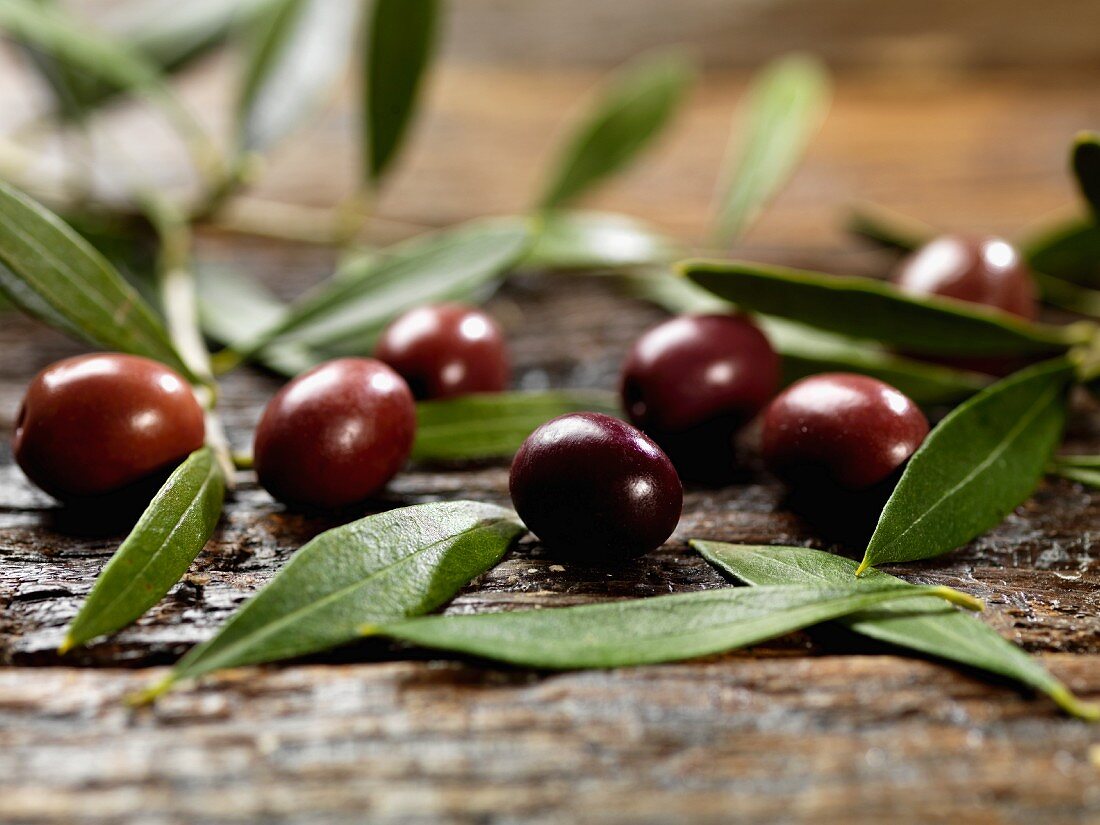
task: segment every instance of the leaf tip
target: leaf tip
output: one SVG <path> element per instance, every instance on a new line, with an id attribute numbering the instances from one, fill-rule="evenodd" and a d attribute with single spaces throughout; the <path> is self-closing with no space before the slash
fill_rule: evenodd
<path id="1" fill-rule="evenodd" d="M 984 602 L 978 598 L 950 587 L 941 586 L 934 588 L 934 592 L 941 597 L 950 602 L 967 610 L 978 612 L 983 611 L 985 606 Z"/>
<path id="2" fill-rule="evenodd" d="M 142 690 L 127 695 L 124 699 L 124 703 L 130 707 L 142 707 L 153 703 L 161 696 L 166 693 L 174 687 L 176 680 L 173 675 L 170 675 Z"/>
<path id="3" fill-rule="evenodd" d="M 383 631 L 381 626 L 373 624 L 365 624 L 358 627 L 357 631 L 360 636 L 374 636 L 381 635 Z"/>
<path id="4" fill-rule="evenodd" d="M 854 575 L 858 578 L 862 576 L 867 569 L 871 567 L 870 559 L 866 556 L 865 556 L 856 570 Z"/>
<path id="5" fill-rule="evenodd" d="M 76 647 L 78 643 L 70 633 L 64 639 L 57 649 L 57 653 L 59 656 L 63 656 Z"/>
<path id="6" fill-rule="evenodd" d="M 1064 711 L 1070 715 L 1088 722 L 1094 723 L 1100 721 L 1100 704 L 1082 701 L 1063 684 L 1059 683 L 1048 693 L 1052 700 Z"/>

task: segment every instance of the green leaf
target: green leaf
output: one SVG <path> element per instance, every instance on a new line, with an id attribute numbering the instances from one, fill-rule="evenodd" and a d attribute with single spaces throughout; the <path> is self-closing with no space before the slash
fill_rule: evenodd
<path id="1" fill-rule="evenodd" d="M 205 446 L 191 454 L 171 475 L 150 503 L 131 532 L 102 571 L 86 601 L 70 626 L 60 652 L 64 652 L 99 636 L 114 632 L 133 622 L 161 600 L 186 572 L 213 532 L 222 511 L 226 481 L 212 450 Z"/>
<path id="2" fill-rule="evenodd" d="M 413 117 L 425 72 L 430 62 L 435 45 L 441 7 L 439 0 L 375 0 L 364 52 L 363 106 L 362 110 L 363 130 L 364 168 L 370 181 L 377 183 L 395 158 Z"/>
<path id="3" fill-rule="evenodd" d="M 730 172 L 723 185 L 715 235 L 720 242 L 728 243 L 739 237 L 791 175 L 809 142 L 819 129 L 827 112 L 830 94 L 827 71 L 819 62 L 805 55 L 788 55 L 771 62 L 753 80 L 738 118 L 730 154 L 738 160 L 729 164 Z"/>
<path id="4" fill-rule="evenodd" d="M 901 252 L 912 252 L 934 238 L 937 233 L 934 227 L 912 218 L 874 204 L 866 203 L 854 206 L 848 215 L 847 226 L 848 231 L 878 245 Z"/>
<path id="5" fill-rule="evenodd" d="M 553 418 L 570 412 L 593 411 L 614 415 L 620 415 L 617 397 L 611 393 L 592 391 L 545 391 L 541 392 L 512 392 L 469 395 L 454 399 L 420 402 L 417 406 L 417 430 L 412 455 L 417 460 L 460 460 L 510 457 L 534 429 Z"/>
<path id="6" fill-rule="evenodd" d="M 1064 478 L 1094 489 L 1100 489 L 1100 469 L 1070 466 L 1066 465 L 1057 464 L 1049 470 L 1054 474 Z"/>
<path id="7" fill-rule="evenodd" d="M 355 639 L 362 623 L 394 621 L 438 608 L 475 577 L 494 566 L 524 529 L 512 511 L 470 500 L 416 505 L 373 515 L 323 533 L 302 547 L 268 585 L 242 607 L 213 638 L 190 651 L 152 693 L 160 692 L 176 682 L 218 669 L 280 660 L 325 650 Z"/>
<path id="8" fill-rule="evenodd" d="M 673 261 L 682 254 L 682 249 L 677 242 L 659 233 L 636 219 L 621 214 L 585 211 L 560 211 L 545 213 L 537 240 L 523 262 L 525 268 L 556 270 L 592 270 L 619 269 Z"/>
<path id="9" fill-rule="evenodd" d="M 890 284 L 868 278 L 837 276 L 743 262 L 691 260 L 678 265 L 689 280 L 746 310 L 778 316 L 824 330 L 877 341 L 914 352 L 953 355 L 992 355 L 1058 353 L 1091 338 L 1092 324 L 1060 326 L 1030 323 L 1001 311 L 944 298 L 907 295 Z"/>
<path id="10" fill-rule="evenodd" d="M 1071 163 L 1081 193 L 1095 215 L 1100 215 L 1100 134 L 1092 132 L 1081 132 L 1075 139 L 1072 150 Z"/>
<path id="11" fill-rule="evenodd" d="M 626 167 L 669 123 L 689 84 L 692 73 L 688 64 L 680 54 L 666 52 L 641 58 L 620 70 L 611 80 L 592 109 L 585 116 L 567 143 L 539 200 L 540 209 L 555 209 L 575 200 L 599 182 Z"/>
<path id="12" fill-rule="evenodd" d="M 252 47 L 237 108 L 239 143 L 244 151 L 263 151 L 303 123 L 319 105 L 324 94 L 336 83 L 350 58 L 362 4 L 358 2 L 333 2 L 329 0 L 281 0 L 257 19 Z"/>
<path id="13" fill-rule="evenodd" d="M 886 505 L 868 545 L 860 570 L 885 562 L 899 562 L 933 557 L 953 550 L 998 524 L 1033 492 L 1059 442 L 1065 421 L 1067 389 L 1074 377 L 1073 366 L 1063 358 L 1031 367 L 999 381 L 958 407 L 938 424 L 910 459 L 899 482 Z"/>
<path id="14" fill-rule="evenodd" d="M 193 378 L 170 342 L 165 328 L 155 313 L 99 252 L 55 215 L 19 191 L 0 181 L 0 289 L 23 310 L 47 323 L 97 346 L 156 359 Z"/>
<path id="15" fill-rule="evenodd" d="M 286 313 L 286 305 L 259 283 L 239 271 L 223 267 L 205 266 L 196 271 L 196 284 L 200 321 L 205 334 L 222 345 L 233 347 L 245 344 L 282 321 Z M 322 363 L 326 358 L 303 345 L 274 343 L 260 350 L 255 357 L 265 367 L 281 375 L 292 377 Z"/>
<path id="16" fill-rule="evenodd" d="M 1091 219 L 1072 219 L 1047 228 L 1025 242 L 1022 247 L 1022 253 L 1033 270 L 1086 287 L 1100 287 L 1100 227 Z"/>
<path id="17" fill-rule="evenodd" d="M 525 256 L 533 237 L 526 222 L 518 219 L 476 220 L 453 229 L 419 237 L 389 249 L 381 261 L 370 260 L 355 271 L 346 271 L 292 305 L 282 321 L 243 350 L 247 356 L 275 340 L 290 341 L 333 354 L 359 355 L 370 351 L 379 333 L 392 318 L 420 304 L 450 300 L 469 300 L 488 290 Z"/>
<path id="18" fill-rule="evenodd" d="M 778 318 L 758 316 L 756 320 L 782 358 L 783 380 L 785 385 L 812 374 L 837 371 L 865 374 L 887 382 L 921 404 L 953 403 L 968 397 L 990 382 L 985 376 L 905 358 L 876 345 L 830 333 Z M 737 308 L 683 278 L 671 277 L 664 273 L 625 275 L 630 292 L 676 313 L 730 312 Z"/>
<path id="19" fill-rule="evenodd" d="M 1068 713 L 1092 720 L 1100 719 L 1100 708 L 1080 701 L 1033 658 L 978 620 L 951 608 L 938 599 L 922 598 L 904 602 L 878 605 L 871 610 L 850 614 L 835 620 L 851 631 L 874 639 L 1012 679 L 1047 694 Z M 737 545 L 710 541 L 692 540 L 691 544 L 707 561 L 743 582 L 753 586 L 812 585 L 828 588 L 842 586 L 852 581 L 856 568 L 854 561 L 828 553 L 801 547 Z M 882 571 L 870 570 L 861 580 L 873 585 L 885 584 L 906 590 L 914 586 Z"/>
<path id="20" fill-rule="evenodd" d="M 546 610 L 533 610 L 485 614 L 433 616 L 363 627 L 364 634 L 382 634 L 428 647 L 484 657 L 523 666 L 555 669 L 604 668 L 649 664 L 695 658 L 753 644 L 901 597 L 935 596 L 980 609 L 980 602 L 946 587 L 917 588 L 903 592 L 892 586 L 857 586 L 850 583 L 838 588 L 800 587 L 730 588 Z"/>

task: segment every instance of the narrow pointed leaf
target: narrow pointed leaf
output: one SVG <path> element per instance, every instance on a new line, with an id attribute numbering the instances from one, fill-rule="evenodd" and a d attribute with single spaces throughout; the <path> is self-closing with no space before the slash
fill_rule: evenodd
<path id="1" fill-rule="evenodd" d="M 269 584 L 241 608 L 212 639 L 189 652 L 170 674 L 169 683 L 192 678 L 216 669 L 280 660 L 324 650 L 356 639 L 358 627 L 365 623 L 392 621 L 430 611 L 444 603 L 471 580 L 497 563 L 524 528 L 511 511 L 493 505 L 464 501 L 416 505 L 374 515 L 328 531 L 303 546 Z"/>
<path id="2" fill-rule="evenodd" d="M 490 290 L 526 253 L 533 237 L 526 221 L 516 219 L 474 221 L 457 228 L 424 236 L 389 249 L 383 260 L 369 262 L 353 271 L 346 271 L 291 306 L 281 323 L 244 348 L 247 353 L 255 352 L 273 340 L 291 341 L 331 353 L 357 355 L 369 352 L 382 328 L 395 316 L 420 304 L 449 300 L 470 300 Z"/>
<path id="3" fill-rule="evenodd" d="M 441 0 L 375 0 L 364 53 L 363 80 L 363 134 L 364 168 L 368 179 L 376 183 L 384 174 L 398 153 L 413 116 L 425 74 L 434 50 L 441 9 Z"/>
<path id="4" fill-rule="evenodd" d="M 868 278 L 839 276 L 743 262 L 693 260 L 679 265 L 684 275 L 697 284 L 744 309 L 784 318 L 831 332 L 869 339 L 919 353 L 957 355 L 1056 354 L 1091 338 L 1092 324 L 1057 326 L 1027 322 L 1004 312 L 944 298 L 907 295 L 890 284 Z"/>
<path id="5" fill-rule="evenodd" d="M 493 659 L 518 665 L 556 669 L 605 668 L 648 664 L 689 659 L 750 645 L 901 597 L 938 596 L 974 607 L 981 604 L 949 588 L 937 587 L 900 591 L 895 587 L 845 585 L 835 588 L 806 587 L 732 588 L 563 608 L 470 615 L 433 616 L 365 627 L 363 632 L 382 634 L 428 647 Z"/>
<path id="6" fill-rule="evenodd" d="M 61 330 L 100 347 L 149 357 L 163 362 L 190 377 L 189 372 L 170 342 L 162 321 L 109 262 L 82 237 L 45 208 L 17 190 L 0 182 L 0 289 L 24 311 Z"/>
<path id="7" fill-rule="evenodd" d="M 955 610 L 934 598 L 922 598 L 909 601 L 887 603 L 836 619 L 837 623 L 858 634 L 1008 678 L 1045 693 L 1069 713 L 1091 719 L 1100 719 L 1100 708 L 1081 702 L 1035 659 L 977 619 Z M 707 561 L 746 584 L 755 586 L 814 585 L 826 588 L 842 586 L 852 580 L 857 566 L 855 562 L 833 554 L 801 547 L 736 545 L 719 542 L 694 540 L 690 543 Z M 874 586 L 886 584 L 909 590 L 913 585 L 881 571 L 870 570 L 860 579 Z"/>
<path id="8" fill-rule="evenodd" d="M 189 456 L 171 475 L 153 499 L 133 529 L 103 570 L 84 604 L 68 630 L 63 650 L 83 644 L 99 636 L 117 631 L 134 621 L 159 602 L 186 572 L 213 532 L 222 511 L 225 489 L 225 479 L 212 450 L 204 446 Z"/>
<path id="9" fill-rule="evenodd" d="M 642 58 L 619 71 L 602 92 L 594 107 L 585 116 L 568 142 L 539 200 L 541 209 L 556 209 L 574 201 L 597 184 L 625 167 L 662 132 L 671 120 L 689 84 L 692 71 L 679 54 L 663 53 Z"/>
<path id="10" fill-rule="evenodd" d="M 1086 287 L 1100 288 L 1100 228 L 1092 218 L 1069 220 L 1047 228 L 1024 242 L 1022 246 L 1022 253 L 1028 261 L 1033 270 Z"/>
<path id="11" fill-rule="evenodd" d="M 620 214 L 586 211 L 562 211 L 546 213 L 537 240 L 523 262 L 525 268 L 556 270 L 594 270 L 617 269 L 670 262 L 681 256 L 682 248 L 674 240 L 662 235 L 641 221 Z"/>
<path id="12" fill-rule="evenodd" d="M 956 408 L 936 426 L 909 461 L 898 484 L 884 508 L 860 569 L 886 562 L 899 562 L 933 557 L 953 550 L 998 524 L 1035 490 L 1059 442 L 1066 417 L 1066 393 L 1074 375 L 1073 367 L 1062 358 L 1026 369 L 998 382 Z"/>
<path id="13" fill-rule="evenodd" d="M 848 215 L 847 228 L 849 232 L 873 242 L 881 246 L 901 252 L 911 252 L 934 238 L 937 233 L 935 228 L 918 220 L 874 204 L 855 205 Z"/>
<path id="14" fill-rule="evenodd" d="M 245 151 L 263 151 L 300 125 L 321 103 L 324 95 L 335 84 L 350 58 L 362 3 L 345 0 L 283 0 L 256 20 L 254 41 L 238 106 L 239 143 Z"/>
<path id="15" fill-rule="evenodd" d="M 419 460 L 460 460 L 511 457 L 534 429 L 553 418 L 570 412 L 594 411 L 617 416 L 620 412 L 616 396 L 610 392 L 558 391 L 539 392 L 512 392 L 470 395 L 454 399 L 420 402 L 417 406 L 417 431 L 412 456 Z"/>
<path id="16" fill-rule="evenodd" d="M 752 82 L 734 131 L 730 155 L 737 160 L 729 164 L 730 171 L 719 197 L 720 206 L 715 233 L 720 242 L 728 243 L 739 237 L 790 176 L 804 152 L 807 145 L 820 128 L 828 108 L 829 83 L 826 71 L 818 61 L 803 55 L 789 55 L 776 60 L 764 68 Z"/>
<path id="17" fill-rule="evenodd" d="M 1049 471 L 1056 475 L 1094 489 L 1100 489 L 1100 467 L 1080 466 L 1069 464 L 1056 463 Z"/>
<path id="18" fill-rule="evenodd" d="M 990 382 L 985 376 L 905 358 L 874 344 L 849 338 L 778 318 L 759 315 L 756 320 L 782 358 L 783 382 L 787 384 L 812 374 L 838 371 L 865 374 L 887 382 L 921 404 L 951 403 L 967 398 Z M 633 294 L 651 301 L 675 313 L 729 312 L 735 307 L 683 278 L 670 277 L 663 273 L 626 276 L 628 287 Z"/>
<path id="19" fill-rule="evenodd" d="M 1092 132 L 1083 132 L 1076 137 L 1073 147 L 1071 160 L 1073 171 L 1082 195 L 1095 215 L 1100 215 L 1100 134 Z"/>

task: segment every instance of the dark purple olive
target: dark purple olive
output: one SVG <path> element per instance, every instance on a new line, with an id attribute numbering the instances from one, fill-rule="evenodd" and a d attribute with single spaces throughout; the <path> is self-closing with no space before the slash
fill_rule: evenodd
<path id="1" fill-rule="evenodd" d="M 503 333 L 493 319 L 479 309 L 458 303 L 420 306 L 398 317 L 383 332 L 375 348 L 375 357 L 389 365 L 405 379 L 417 399 L 449 398 L 471 393 L 503 391 L 508 384 L 511 373 Z"/>
<path id="2" fill-rule="evenodd" d="M 70 500 L 113 493 L 175 465 L 204 442 L 204 414 L 185 378 L 158 362 L 134 355 L 108 353 L 82 356 L 62 360 L 41 371 L 29 385 L 14 429 L 13 448 L 16 461 L 33 483 L 60 500 Z"/>
<path id="3" fill-rule="evenodd" d="M 662 446 L 684 477 L 699 480 L 718 481 L 730 476 L 735 461 L 734 435 L 768 403 L 780 383 L 780 361 L 767 338 L 749 318 L 739 315 L 715 314 L 678 316 L 649 330 L 636 341 L 624 364 L 621 383 L 622 402 L 630 420 Z"/>
<path id="4" fill-rule="evenodd" d="M 943 235 L 929 242 L 903 260 L 899 266 L 894 280 L 903 291 L 917 295 L 931 295 L 950 298 L 997 309 L 1031 320 L 1037 317 L 1036 290 L 1032 275 L 1014 247 L 1006 241 L 996 236 L 974 237 L 958 235 Z"/>
<path id="5" fill-rule="evenodd" d="M 778 395 L 764 413 L 762 453 L 768 468 L 793 486 L 833 484 L 848 490 L 864 490 L 886 480 L 900 468 L 920 445 L 928 432 L 928 422 L 919 408 L 904 394 L 881 381 L 862 375 L 835 373 L 812 376 L 797 382 Z"/>
<path id="6" fill-rule="evenodd" d="M 673 532 L 682 510 L 682 486 L 672 463 L 652 440 L 623 421 L 597 413 L 571 413 L 554 419 L 535 430 L 519 449 L 511 468 L 510 488 L 513 505 L 529 529 L 552 551 L 592 561 L 640 555 L 660 546 Z"/>
<path id="7" fill-rule="evenodd" d="M 410 454 L 416 427 L 415 403 L 405 381 L 384 363 L 363 357 L 332 360 L 300 375 L 280 390 L 267 406 L 257 428 L 254 445 L 254 461 L 259 482 L 275 498 L 291 504 L 321 507 L 337 507 L 363 501 L 379 491 L 401 468 Z"/>

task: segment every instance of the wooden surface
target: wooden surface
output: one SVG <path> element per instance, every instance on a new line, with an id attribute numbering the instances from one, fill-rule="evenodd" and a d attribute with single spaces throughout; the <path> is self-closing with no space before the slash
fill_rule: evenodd
<path id="1" fill-rule="evenodd" d="M 873 822 L 1090 823 L 1100 820 L 1100 730 L 1059 716 L 1049 702 L 936 663 L 900 657 L 823 629 L 706 661 L 605 672 L 544 674 L 447 659 L 374 641 L 305 663 L 230 672 L 144 710 L 128 710 L 119 698 L 145 684 L 262 585 L 303 541 L 334 522 L 285 512 L 245 475 L 216 536 L 184 582 L 136 626 L 61 661 L 53 650 L 120 535 L 96 536 L 25 483 L 5 450 L 0 482 L 0 821 L 45 823 L 414 822 Z M 887 263 L 837 230 L 844 201 L 867 196 L 949 227 L 1013 232 L 1072 198 L 1063 153 L 1073 130 L 1100 123 L 1100 103 L 1090 86 L 1050 77 L 991 76 L 907 85 L 862 76 L 842 80 L 836 108 L 806 167 L 745 243 L 744 255 L 838 270 L 880 272 Z M 1061 481 L 1048 483 L 1000 527 L 949 557 L 892 569 L 912 581 L 949 584 L 987 600 L 986 621 L 1032 652 L 1085 697 L 1100 701 L 1100 496 Z M 432 225 L 520 208 L 529 200 L 556 132 L 593 76 L 451 70 L 433 86 L 433 109 L 382 208 L 391 217 Z M 757 474 L 725 489 L 688 489 L 682 523 L 666 547 L 621 567 L 586 567 L 548 557 L 531 539 L 454 601 L 450 611 L 496 610 L 685 591 L 728 584 L 685 546 L 686 538 L 831 546 L 783 505 L 780 486 Z M 493 310 L 510 332 L 519 386 L 609 387 L 628 343 L 660 313 L 617 296 L 606 281 L 560 276 L 518 279 L 493 301 Z M 601 193 L 593 203 L 649 218 L 686 238 L 701 238 L 739 76 L 709 78 L 674 135 L 635 173 Z M 279 157 L 265 194 L 322 203 L 342 192 L 347 120 L 336 114 Z M 203 257 L 246 267 L 288 295 L 331 271 L 331 256 L 317 250 L 208 234 Z M 79 349 L 57 335 L 20 319 L 0 324 L 0 418 L 5 442 L 23 386 L 37 368 Z M 502 463 L 463 469 L 414 467 L 394 480 L 379 507 L 461 496 L 505 503 L 507 467 Z M 278 382 L 244 370 L 225 382 L 225 412 L 233 442 L 245 447 L 259 410 Z M 1073 415 L 1069 447 L 1100 452 L 1100 413 L 1085 403 Z"/>

